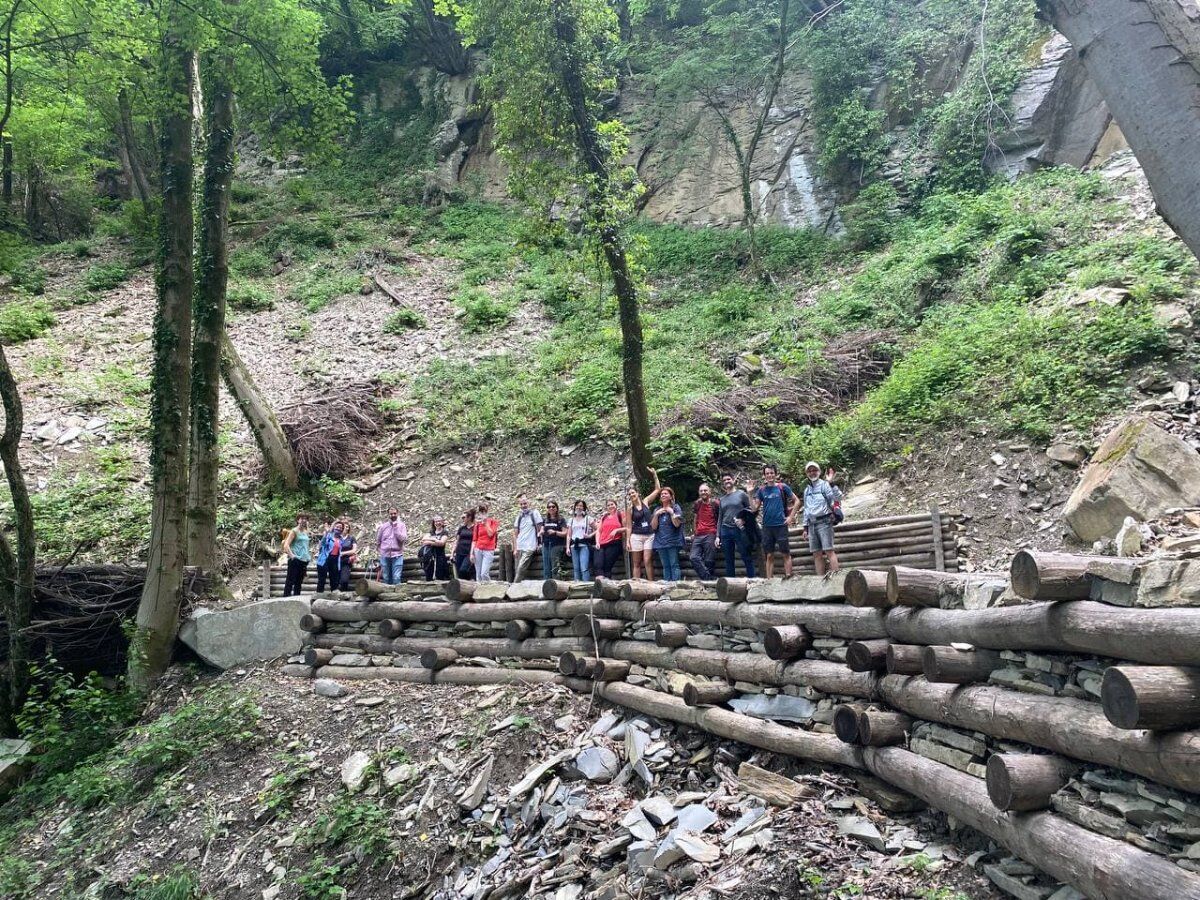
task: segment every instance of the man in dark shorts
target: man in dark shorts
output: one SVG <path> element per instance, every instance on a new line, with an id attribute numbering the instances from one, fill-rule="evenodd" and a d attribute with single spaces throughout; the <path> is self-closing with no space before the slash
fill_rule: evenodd
<path id="1" fill-rule="evenodd" d="M 782 553 L 784 561 L 784 577 L 792 576 L 792 560 L 790 555 L 789 528 L 793 522 L 794 512 L 798 504 L 798 498 L 789 486 L 779 481 L 777 467 L 767 463 L 763 468 L 763 485 L 755 490 L 752 482 L 747 484 L 747 491 L 753 497 L 752 506 L 753 511 L 762 510 L 762 541 L 765 560 L 765 577 L 773 578 L 775 552 Z"/>

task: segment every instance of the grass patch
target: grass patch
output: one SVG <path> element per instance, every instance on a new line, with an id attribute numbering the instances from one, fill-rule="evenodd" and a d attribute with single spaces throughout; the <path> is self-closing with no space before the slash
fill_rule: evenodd
<path id="1" fill-rule="evenodd" d="M 290 299 L 301 303 L 308 312 L 318 312 L 339 297 L 358 293 L 362 285 L 362 276 L 346 272 L 330 264 L 322 264 L 305 274 L 289 293 Z"/>
<path id="2" fill-rule="evenodd" d="M 239 281 L 231 282 L 228 288 L 227 295 L 227 302 L 231 308 L 240 312 L 252 313 L 268 311 L 274 308 L 274 297 L 271 291 L 259 285 L 246 281 Z"/>
<path id="3" fill-rule="evenodd" d="M 401 335 L 411 330 L 426 328 L 426 321 L 420 314 L 411 308 L 405 307 L 391 314 L 385 321 L 382 327 L 384 332 L 395 335 Z"/>
<path id="4" fill-rule="evenodd" d="M 251 278 L 264 277 L 271 274 L 273 267 L 273 262 L 271 257 L 261 249 L 253 246 L 242 246 L 232 251 L 229 262 L 230 270 L 232 274 L 239 278 Z"/>
<path id="5" fill-rule="evenodd" d="M 131 274 L 128 266 L 120 262 L 112 262 L 108 263 L 98 263 L 88 268 L 83 274 L 80 284 L 86 291 L 101 293 L 114 289 L 126 281 Z"/>
<path id="6" fill-rule="evenodd" d="M 511 298 L 494 296 L 482 287 L 465 287 L 460 289 L 454 298 L 454 302 L 457 308 L 456 316 L 460 319 L 463 329 L 469 333 L 478 333 L 498 329 L 507 324 L 512 318 L 516 305 Z"/>
<path id="7" fill-rule="evenodd" d="M 9 345 L 16 344 L 39 337 L 56 324 L 56 319 L 48 303 L 43 300 L 17 297 L 0 306 L 0 341 Z"/>

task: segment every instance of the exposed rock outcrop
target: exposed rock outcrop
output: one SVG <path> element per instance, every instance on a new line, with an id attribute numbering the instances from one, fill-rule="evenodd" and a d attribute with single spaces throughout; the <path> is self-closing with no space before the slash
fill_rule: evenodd
<path id="1" fill-rule="evenodd" d="M 1067 523 L 1080 539 L 1089 542 L 1114 536 L 1128 515 L 1142 521 L 1160 516 L 1169 508 L 1193 505 L 1200 500 L 1200 456 L 1187 443 L 1160 427 L 1148 416 L 1132 416 L 1121 422 L 1105 439 L 1094 455 L 1080 482 L 1068 500 L 1064 513 Z"/>
<path id="2" fill-rule="evenodd" d="M 290 597 L 258 601 L 230 610 L 197 609 L 180 629 L 180 639 L 207 663 L 223 669 L 251 662 L 281 658 L 299 652 L 307 635 L 298 626 L 299 618 L 311 611 L 308 598 Z"/>

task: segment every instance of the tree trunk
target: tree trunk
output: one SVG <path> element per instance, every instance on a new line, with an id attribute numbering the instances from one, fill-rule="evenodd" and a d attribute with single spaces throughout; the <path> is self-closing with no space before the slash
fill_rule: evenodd
<path id="1" fill-rule="evenodd" d="M 1200 31 L 1196 26 L 1195 4 L 1186 0 L 1039 0 L 1038 6 L 1056 28 L 1069 39 L 1089 77 L 1094 81 L 1146 174 L 1160 213 L 1194 254 L 1200 255 L 1200 118 L 1195 114 L 1200 101 Z"/>
<path id="2" fill-rule="evenodd" d="M 299 475 L 291 446 L 269 403 L 259 390 L 250 373 L 227 334 L 222 338 L 222 373 L 225 384 L 244 416 L 262 453 L 267 470 L 277 477 L 288 490 L 295 490 L 299 485 Z"/>
<path id="3" fill-rule="evenodd" d="M 34 583 L 36 560 L 36 537 L 32 508 L 19 456 L 19 444 L 23 427 L 23 409 L 21 399 L 4 351 L 0 345 L 0 395 L 5 415 L 4 431 L 0 436 L 0 462 L 3 466 L 14 510 L 16 545 L 15 554 L 6 540 L 1 550 L 4 582 L 0 589 L 8 629 L 7 692 L 0 700 L 0 733 L 12 732 L 12 718 L 20 709 L 24 701 L 29 681 L 29 661 L 27 629 L 31 621 L 34 602 Z"/>
<path id="4" fill-rule="evenodd" d="M 11 138 L 6 135 L 0 140 L 0 178 L 2 182 L 2 193 L 0 197 L 3 207 L 2 217 L 6 219 L 11 209 L 13 198 L 13 148 Z"/>
<path id="5" fill-rule="evenodd" d="M 787 626 L 773 626 L 767 629 L 764 636 L 764 645 L 767 656 L 773 660 L 786 661 L 802 658 L 812 646 L 813 640 L 811 633 L 804 626 L 789 625 Z"/>
<path id="6" fill-rule="evenodd" d="M 1101 836 L 1048 811 L 1014 815 L 998 811 L 989 799 L 983 780 L 902 749 L 893 747 L 866 750 L 863 755 L 868 769 L 879 777 L 916 796 L 968 826 L 996 840 L 1017 855 L 1053 877 L 1074 886 L 1090 898 L 1106 900 L 1197 900 L 1200 896 L 1200 877 L 1180 869 L 1173 861 L 1138 848 L 1122 840 Z"/>
<path id="7" fill-rule="evenodd" d="M 128 661 L 131 684 L 147 691 L 169 663 L 178 627 L 187 557 L 186 531 L 191 353 L 191 315 L 193 294 L 192 119 L 190 106 L 192 71 L 190 57 L 173 25 L 164 38 L 162 73 L 165 101 L 161 124 L 162 190 L 156 312 L 153 336 L 154 359 L 151 407 L 151 456 L 153 493 L 150 546 L 146 581 L 136 617 L 138 639 Z"/>
<path id="8" fill-rule="evenodd" d="M 1158 665 L 1200 666 L 1200 608 L 1152 608 L 1132 610 L 1092 601 L 1037 603 L 975 610 L 893 609 L 886 614 L 886 631 L 896 641 L 907 644 L 940 644 L 965 643 L 996 650 L 1027 651 L 1052 651 L 1112 657 Z"/>
<path id="9" fill-rule="evenodd" d="M 427 61 L 437 69 L 449 75 L 459 75 L 467 73 L 469 69 L 469 58 L 454 27 L 445 19 L 437 15 L 431 0 L 417 0 L 425 28 L 415 29 L 424 48 Z"/>
<path id="10" fill-rule="evenodd" d="M 617 298 L 622 339 L 622 362 L 624 389 L 628 417 L 631 460 L 639 490 L 648 491 L 653 484 L 648 446 L 651 436 L 643 379 L 643 360 L 644 342 L 636 283 L 628 262 L 624 236 L 619 228 L 607 221 L 615 205 L 607 155 L 587 93 L 579 59 L 575 54 L 577 28 L 575 21 L 562 3 L 552 0 L 551 6 L 560 55 L 560 75 L 572 116 L 577 148 L 589 177 L 588 213 L 597 227 L 597 238 L 613 279 L 614 293 Z"/>
<path id="11" fill-rule="evenodd" d="M 132 112 L 127 90 L 123 87 L 118 93 L 118 125 L 120 141 L 124 148 L 124 152 L 134 190 L 141 203 L 148 208 L 153 198 L 153 191 L 151 187 L 142 162 L 133 121 Z"/>
<path id="12" fill-rule="evenodd" d="M 1168 666 L 1140 666 L 1118 665 L 1105 668 L 1101 688 L 1102 705 L 1106 716 L 1115 727 L 1126 729 L 1174 730 L 1200 726 L 1200 669 Z"/>
<path id="13" fill-rule="evenodd" d="M 924 648 L 922 655 L 923 671 L 928 682 L 935 683 L 945 683 L 964 684 L 980 681 L 986 681 L 993 670 L 1003 666 L 1004 662 L 999 652 L 988 650 L 961 650 L 947 646 L 930 646 Z"/>
<path id="14" fill-rule="evenodd" d="M 188 495 L 188 560 L 213 582 L 219 579 L 217 532 L 217 511 L 220 456 L 218 445 L 222 342 L 224 336 L 228 274 L 228 242 L 229 198 L 234 166 L 233 95 L 228 79 L 229 59 L 219 57 L 208 70 L 210 81 L 207 109 L 207 135 L 199 236 L 199 259 L 193 311 L 194 324 L 191 396 L 191 449 Z"/>
<path id="15" fill-rule="evenodd" d="M 994 805 L 1000 810 L 1025 812 L 1049 807 L 1052 795 L 1064 787 L 1079 768 L 1077 763 L 1057 756 L 1016 753 L 995 753 L 988 758 L 986 769 L 987 792 Z"/>
<path id="16" fill-rule="evenodd" d="M 1116 728 L 1107 720 L 1098 704 L 1083 700 L 1035 695 L 988 685 L 932 684 L 923 679 L 889 675 L 879 680 L 879 697 L 890 706 L 920 719 L 980 732 L 1001 740 L 1023 742 L 1078 759 L 1137 773 L 1157 782 L 1191 792 L 1200 791 L 1200 768 L 1195 764 L 1200 748 L 1200 731 L 1161 732 L 1129 731 Z"/>

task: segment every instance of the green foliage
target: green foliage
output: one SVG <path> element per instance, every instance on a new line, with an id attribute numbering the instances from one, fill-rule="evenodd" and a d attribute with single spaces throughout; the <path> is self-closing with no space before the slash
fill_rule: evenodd
<path id="1" fill-rule="evenodd" d="M 122 262 L 110 262 L 108 263 L 97 263 L 85 271 L 81 279 L 81 285 L 85 290 L 93 292 L 104 292 L 114 289 L 123 283 L 130 276 L 130 269 Z"/>
<path id="2" fill-rule="evenodd" d="M 157 875 L 139 874 L 129 881 L 129 900 L 201 900 L 198 875 L 182 866 L 174 866 L 168 872 Z"/>
<path id="3" fill-rule="evenodd" d="M 883 111 L 870 109 L 865 105 L 861 96 L 855 94 L 841 100 L 824 115 L 820 141 L 823 166 L 828 176 L 834 179 L 861 183 L 874 172 L 886 158 L 888 148 L 884 129 L 885 117 Z"/>
<path id="4" fill-rule="evenodd" d="M 10 274 L 10 282 L 13 287 L 31 295 L 40 295 L 44 293 L 48 277 L 45 269 L 34 260 L 26 259 L 14 266 Z"/>
<path id="5" fill-rule="evenodd" d="M 274 308 L 274 295 L 270 290 L 253 282 L 237 280 L 230 283 L 227 290 L 227 304 L 234 310 L 250 313 L 268 311 Z"/>
<path id="6" fill-rule="evenodd" d="M 37 781 L 31 782 L 37 792 L 57 776 L 66 773 L 95 754 L 111 747 L 140 713 L 141 701 L 120 682 L 114 687 L 106 686 L 100 677 L 94 674 L 79 678 L 59 668 L 53 660 L 31 665 L 31 690 L 17 717 L 17 726 L 22 737 L 31 742 L 33 749 L 30 759 L 36 766 Z"/>
<path id="7" fill-rule="evenodd" d="M 192 699 L 147 724 L 134 729 L 130 737 L 99 757 L 55 779 L 64 796 L 71 802 L 84 809 L 108 803 L 125 802 L 147 794 L 162 779 L 198 757 L 232 751 L 256 739 L 256 726 L 260 712 L 251 697 L 226 686 L 215 686 L 197 692 Z"/>
<path id="8" fill-rule="evenodd" d="M 390 334 L 401 335 L 410 330 L 426 328 L 425 319 L 414 309 L 404 307 L 391 314 L 385 321 L 383 325 L 383 331 Z"/>
<path id="9" fill-rule="evenodd" d="M 329 807 L 319 815 L 313 827 L 312 844 L 332 850 L 347 848 L 376 859 L 383 857 L 390 852 L 392 840 L 389 812 L 375 800 L 341 792 Z"/>
<path id="10" fill-rule="evenodd" d="M 506 324 L 511 319 L 515 305 L 507 298 L 494 296 L 485 289 L 477 287 L 464 287 L 456 293 L 454 300 L 463 329 L 470 334 L 496 329 Z"/>
<path id="11" fill-rule="evenodd" d="M 285 815 L 290 811 L 304 784 L 312 774 L 315 767 L 310 755 L 297 755 L 287 752 L 279 757 L 281 768 L 270 776 L 264 789 L 260 792 L 258 800 L 264 810 L 276 816 Z"/>
<path id="12" fill-rule="evenodd" d="M 314 481 L 303 481 L 299 491 L 288 491 L 272 481 L 264 484 L 256 497 L 252 498 L 245 507 L 224 505 L 218 509 L 218 526 L 221 531 L 236 529 L 263 536 L 270 535 L 278 536 L 280 528 L 291 526 L 300 512 L 309 513 L 315 528 L 323 518 L 344 516 L 361 508 L 362 497 L 347 484 L 325 477 Z"/>
<path id="13" fill-rule="evenodd" d="M 313 858 L 306 870 L 298 876 L 297 882 L 302 900 L 344 900 L 347 896 L 346 890 L 341 884 L 345 870 L 341 864 L 329 860 L 326 856 L 319 854 Z"/>
<path id="14" fill-rule="evenodd" d="M 238 247 L 231 252 L 229 262 L 231 274 L 240 278 L 255 278 L 270 275 L 273 265 L 270 256 L 262 249 L 252 246 Z"/>
<path id="15" fill-rule="evenodd" d="M 302 304 L 308 312 L 318 312 L 339 297 L 359 292 L 362 284 L 362 277 L 328 264 L 319 264 L 309 271 L 289 292 L 289 298 Z"/>
<path id="16" fill-rule="evenodd" d="M 894 186 L 889 181 L 879 181 L 865 187 L 845 210 L 849 240 L 857 249 L 875 249 L 890 240 L 899 217 L 900 198 Z"/>
<path id="17" fill-rule="evenodd" d="M 56 319 L 48 303 L 44 300 L 15 297 L 0 305 L 0 341 L 9 345 L 16 344 L 39 337 L 56 324 Z"/>
<path id="18" fill-rule="evenodd" d="M 0 897 L 4 897 L 10 900 L 26 900 L 35 896 L 34 891 L 37 885 L 35 871 L 33 865 L 25 859 L 11 855 L 2 855 L 0 859 Z"/>

